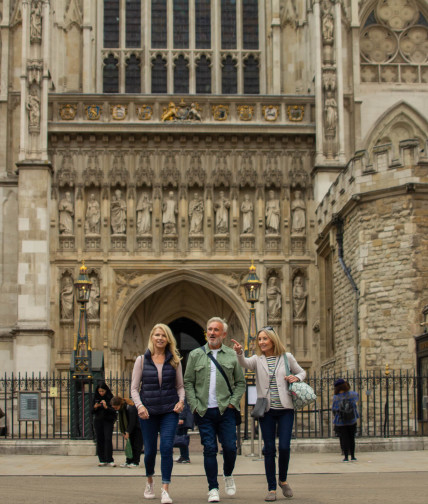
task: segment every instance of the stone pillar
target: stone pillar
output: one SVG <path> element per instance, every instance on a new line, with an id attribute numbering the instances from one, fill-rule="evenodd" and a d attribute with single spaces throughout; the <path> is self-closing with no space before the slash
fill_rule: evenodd
<path id="1" fill-rule="evenodd" d="M 272 20 L 271 24 L 272 32 L 272 88 L 271 93 L 278 96 L 281 92 L 281 37 L 280 14 L 280 8 L 278 0 L 272 0 Z"/>
<path id="2" fill-rule="evenodd" d="M 51 186 L 52 168 L 48 162 L 24 161 L 17 164 L 19 177 L 18 188 L 18 313 L 17 327 L 14 332 L 14 357 L 15 367 L 14 371 L 23 373 L 40 372 L 44 373 L 50 371 L 51 340 L 53 332 L 49 327 L 49 222 L 49 206 Z"/>

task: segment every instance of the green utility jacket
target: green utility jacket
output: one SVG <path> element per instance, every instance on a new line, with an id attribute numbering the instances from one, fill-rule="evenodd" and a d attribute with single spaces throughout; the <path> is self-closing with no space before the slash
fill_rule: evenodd
<path id="1" fill-rule="evenodd" d="M 207 354 L 200 347 L 190 352 L 184 377 L 184 385 L 188 403 L 192 412 L 196 412 L 203 417 L 207 410 L 209 392 L 211 361 Z M 246 383 L 242 369 L 237 360 L 235 351 L 224 345 L 222 345 L 217 354 L 217 361 L 223 368 L 229 380 L 233 393 L 231 396 L 225 380 L 216 368 L 216 394 L 219 410 L 222 415 L 230 403 L 238 410 L 240 410 L 240 401 L 245 391 Z M 207 343 L 204 347 L 206 352 L 212 352 Z"/>

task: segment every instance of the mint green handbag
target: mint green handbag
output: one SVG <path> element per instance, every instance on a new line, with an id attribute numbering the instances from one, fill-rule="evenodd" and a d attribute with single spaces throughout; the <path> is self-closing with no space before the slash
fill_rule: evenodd
<path id="1" fill-rule="evenodd" d="M 317 397 L 312 388 L 307 383 L 299 381 L 294 383 L 288 383 L 288 387 L 292 397 L 294 409 L 299 410 L 307 406 L 316 401 Z M 287 376 L 291 374 L 287 356 L 283 354 L 286 372 Z"/>

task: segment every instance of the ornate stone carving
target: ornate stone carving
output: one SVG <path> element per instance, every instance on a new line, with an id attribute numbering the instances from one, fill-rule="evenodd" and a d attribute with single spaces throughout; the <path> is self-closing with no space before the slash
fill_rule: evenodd
<path id="1" fill-rule="evenodd" d="M 177 203 L 173 191 L 169 191 L 168 198 L 164 200 L 162 207 L 162 211 L 163 213 L 162 217 L 163 229 L 164 234 L 168 235 L 177 233 L 176 222 L 176 217 L 178 213 Z"/>
<path id="2" fill-rule="evenodd" d="M 162 183 L 163 187 L 167 187 L 169 185 L 173 187 L 177 187 L 180 179 L 180 173 L 176 165 L 176 153 L 172 152 L 166 152 L 162 170 L 161 171 L 161 175 Z"/>
<path id="3" fill-rule="evenodd" d="M 303 200 L 301 191 L 295 191 L 294 195 L 294 199 L 291 204 L 292 222 L 291 228 L 291 232 L 297 234 L 304 234 L 306 230 L 306 206 L 304 200 Z"/>
<path id="4" fill-rule="evenodd" d="M 336 132 L 337 121 L 338 117 L 337 108 L 337 104 L 336 100 L 331 91 L 328 91 L 325 98 L 324 110 L 325 114 L 325 124 L 326 134 L 330 134 L 330 135 L 334 136 Z"/>
<path id="5" fill-rule="evenodd" d="M 152 203 L 147 192 L 142 192 L 138 200 L 136 209 L 137 219 L 137 235 L 143 235 L 147 234 L 151 232 L 151 215 L 153 208 Z"/>
<path id="6" fill-rule="evenodd" d="M 199 152 L 193 152 L 191 155 L 191 160 L 190 165 L 186 172 L 186 177 L 187 183 L 189 187 L 196 186 L 203 187 L 206 177 L 206 172 L 203 167 L 202 164 L 201 156 Z"/>
<path id="7" fill-rule="evenodd" d="M 215 121 L 226 121 L 228 117 L 229 113 L 229 106 L 227 105 L 213 105 L 212 107 L 212 111 L 213 117 Z"/>
<path id="8" fill-rule="evenodd" d="M 40 128 L 40 97 L 39 95 L 40 91 L 37 85 L 33 85 L 30 90 L 27 98 L 26 107 L 28 113 L 29 125 L 29 132 L 39 132 Z"/>
<path id="9" fill-rule="evenodd" d="M 237 110 L 238 116 L 241 121 L 250 121 L 253 119 L 254 111 L 254 106 L 246 105 L 237 105 Z"/>
<path id="10" fill-rule="evenodd" d="M 63 155 L 62 162 L 60 168 L 57 173 L 57 183 L 59 187 L 70 186 L 68 187 L 73 187 L 75 183 L 76 175 L 74 170 L 73 159 L 73 154 L 69 151 L 63 151 L 62 154 Z"/>
<path id="11" fill-rule="evenodd" d="M 124 153 L 120 151 L 114 152 L 112 167 L 109 173 L 109 179 L 111 187 L 119 186 L 124 187 L 127 185 L 129 178 L 129 174 L 125 164 Z"/>
<path id="12" fill-rule="evenodd" d="M 59 216 L 59 233 L 66 235 L 73 235 L 74 225 L 74 205 L 71 196 L 71 192 L 66 192 L 63 198 L 59 202 L 58 206 Z"/>
<path id="13" fill-rule="evenodd" d="M 126 105 L 121 105 L 117 104 L 119 105 L 114 105 L 110 107 L 111 115 L 113 120 L 120 121 L 124 120 L 127 116 L 128 110 L 128 106 Z"/>
<path id="14" fill-rule="evenodd" d="M 94 274 L 90 276 L 90 280 L 92 281 L 92 285 L 89 300 L 87 306 L 87 316 L 89 320 L 99 320 L 100 316 L 100 293 L 99 278 Z"/>
<path id="15" fill-rule="evenodd" d="M 271 322 L 276 320 L 280 320 L 281 316 L 282 306 L 282 300 L 281 291 L 279 285 L 279 280 L 277 276 L 272 276 L 268 279 L 266 292 L 267 302 L 267 308 L 268 320 Z"/>
<path id="16" fill-rule="evenodd" d="M 85 234 L 100 234 L 100 225 L 101 219 L 100 204 L 96 198 L 94 193 L 91 193 L 88 200 L 87 205 L 85 219 L 85 224 L 84 228 L 85 230 Z"/>
<path id="17" fill-rule="evenodd" d="M 305 289 L 304 282 L 304 277 L 299 274 L 294 278 L 293 285 L 293 289 L 292 293 L 293 297 L 293 313 L 294 321 L 302 321 L 306 320 L 306 303 L 308 294 Z"/>
<path id="18" fill-rule="evenodd" d="M 224 191 L 220 191 L 217 199 L 214 204 L 215 212 L 215 221 L 216 225 L 215 230 L 217 234 L 224 234 L 228 233 L 229 229 L 229 216 L 230 200 L 225 196 Z"/>
<path id="19" fill-rule="evenodd" d="M 138 119 L 146 121 L 151 119 L 153 114 L 153 110 L 152 106 L 144 104 L 136 107 L 137 115 Z"/>
<path id="20" fill-rule="evenodd" d="M 189 206 L 189 215 L 190 223 L 189 234 L 193 235 L 202 233 L 203 229 L 204 204 L 198 193 L 194 193 L 194 198 L 190 201 Z"/>
<path id="21" fill-rule="evenodd" d="M 87 119 L 92 121 L 99 120 L 101 116 L 102 112 L 102 106 L 100 105 L 93 104 L 85 107 L 85 111 Z"/>
<path id="22" fill-rule="evenodd" d="M 151 188 L 154 174 L 153 170 L 151 167 L 151 161 L 150 154 L 146 151 L 145 151 L 139 155 L 139 162 L 138 166 L 136 170 L 136 183 L 137 187 L 144 185 Z"/>
<path id="23" fill-rule="evenodd" d="M 276 121 L 279 116 L 279 105 L 269 105 L 267 106 L 262 106 L 263 116 L 266 121 L 272 122 Z"/>
<path id="24" fill-rule="evenodd" d="M 266 233 L 269 234 L 274 234 L 274 235 L 279 233 L 280 217 L 280 207 L 279 200 L 277 199 L 273 190 L 270 190 L 268 194 L 268 199 L 266 203 L 265 215 L 266 225 Z"/>
<path id="25" fill-rule="evenodd" d="M 144 283 L 144 279 L 145 275 L 140 272 L 136 271 L 116 271 L 115 281 L 117 286 L 116 291 L 116 296 L 118 299 L 121 295 L 125 298 L 129 295 L 131 291 L 139 287 Z"/>
<path id="26" fill-rule="evenodd" d="M 226 152 L 221 152 L 221 151 L 217 153 L 216 158 L 215 166 L 213 170 L 213 182 L 216 187 L 221 186 L 229 187 L 232 175 L 232 173 L 228 165 L 228 160 Z"/>
<path id="27" fill-rule="evenodd" d="M 62 279 L 61 283 L 60 294 L 60 315 L 61 321 L 69 321 L 73 320 L 74 312 L 74 286 L 73 279 L 71 275 L 65 274 Z"/>
<path id="28" fill-rule="evenodd" d="M 99 166 L 98 153 L 92 150 L 87 153 L 87 168 L 84 169 L 83 174 L 83 179 L 85 187 L 88 187 L 92 185 L 99 187 L 101 186 L 103 179 L 103 174 L 102 170 Z"/>
<path id="29" fill-rule="evenodd" d="M 118 189 L 114 191 L 110 207 L 111 217 L 111 229 L 113 234 L 126 234 L 126 226 L 127 208 L 126 201 L 122 197 L 122 191 Z"/>
<path id="30" fill-rule="evenodd" d="M 76 115 L 77 109 L 77 105 L 75 104 L 64 104 L 66 105 L 61 105 L 59 108 L 59 114 L 62 120 L 67 120 L 65 121 L 74 120 Z"/>
<path id="31" fill-rule="evenodd" d="M 305 109 L 304 105 L 293 105 L 287 107 L 287 114 L 289 121 L 294 122 L 300 122 L 302 121 L 304 117 L 304 113 Z"/>
<path id="32" fill-rule="evenodd" d="M 263 171 L 263 179 L 265 187 L 273 186 L 276 187 L 280 187 L 282 182 L 282 172 L 279 166 L 278 155 L 272 152 L 268 152 L 266 159 L 266 163 L 265 167 Z"/>
<path id="33" fill-rule="evenodd" d="M 257 173 L 255 168 L 253 164 L 253 153 L 248 151 L 244 151 L 241 155 L 240 166 L 238 171 L 238 175 L 239 183 L 240 187 L 250 186 L 255 188 L 257 180 Z"/>
<path id="34" fill-rule="evenodd" d="M 30 44 L 40 44 L 42 39 L 42 9 L 41 0 L 32 0 L 31 4 L 30 23 Z"/>
<path id="35" fill-rule="evenodd" d="M 163 107 L 163 112 L 161 118 L 161 122 L 180 121 L 202 121 L 201 109 L 198 103 L 194 102 L 187 106 L 183 100 L 181 100 L 180 104 L 176 107 L 174 102 L 170 102 L 167 107 Z"/>
<path id="36" fill-rule="evenodd" d="M 253 233 L 254 228 L 253 219 L 253 211 L 254 207 L 249 194 L 245 194 L 244 199 L 241 205 L 242 221 L 242 233 L 247 234 Z"/>

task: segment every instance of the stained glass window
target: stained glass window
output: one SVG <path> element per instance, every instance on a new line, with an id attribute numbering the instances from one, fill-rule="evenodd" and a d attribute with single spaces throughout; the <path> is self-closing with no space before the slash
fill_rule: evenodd
<path id="1" fill-rule="evenodd" d="M 236 0 L 221 0 L 221 47 L 224 49 L 236 49 Z"/>
<path id="2" fill-rule="evenodd" d="M 196 65 L 197 63 L 196 70 L 196 93 L 211 93 L 211 75 L 210 60 L 205 56 L 201 56 L 201 58 L 197 60 Z"/>
<path id="3" fill-rule="evenodd" d="M 188 0 L 174 0 L 173 6 L 174 28 L 173 32 L 174 34 L 174 48 L 189 48 L 189 9 Z"/>
<path id="4" fill-rule="evenodd" d="M 210 0 L 195 0 L 195 20 L 196 42 L 196 48 L 207 49 L 211 47 L 211 4 Z"/>
<path id="5" fill-rule="evenodd" d="M 141 61 L 136 55 L 132 54 L 126 61 L 125 80 L 125 93 L 141 93 L 141 74 L 140 65 Z"/>
<path id="6" fill-rule="evenodd" d="M 152 93 L 158 94 L 163 93 L 167 93 L 167 77 L 166 60 L 162 58 L 159 54 L 152 62 Z"/>
<path id="7" fill-rule="evenodd" d="M 126 47 L 133 48 L 141 47 L 141 0 L 126 0 Z"/>
<path id="8" fill-rule="evenodd" d="M 244 94 L 259 94 L 260 91 L 259 86 L 259 74 L 258 61 L 251 55 L 245 60 L 244 65 Z"/>
<path id="9" fill-rule="evenodd" d="M 118 60 L 113 54 L 109 54 L 107 58 L 104 60 L 103 83 L 103 93 L 119 93 L 119 77 Z"/>
<path id="10" fill-rule="evenodd" d="M 189 93 L 189 76 L 188 61 L 181 54 L 174 62 L 174 93 L 185 93 L 185 94 Z"/>
<path id="11" fill-rule="evenodd" d="M 222 94 L 237 94 L 237 73 L 236 62 L 229 54 L 223 62 L 222 77 Z"/>
<path id="12" fill-rule="evenodd" d="M 243 0 L 242 4 L 242 8 L 243 30 L 243 49 L 258 49 L 258 0 Z"/>
<path id="13" fill-rule="evenodd" d="M 119 47 L 119 0 L 104 0 L 104 48 L 115 48 Z"/>
<path id="14" fill-rule="evenodd" d="M 166 0 L 152 0 L 151 9 L 152 48 L 167 48 L 167 4 Z"/>

